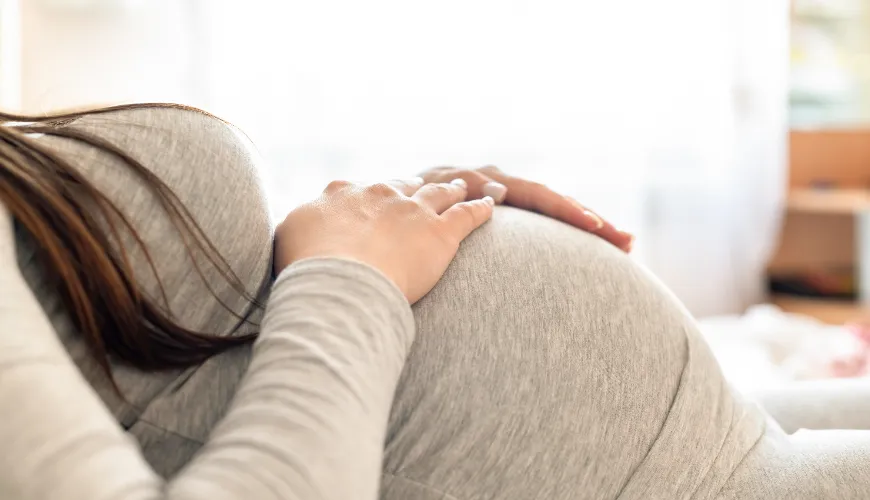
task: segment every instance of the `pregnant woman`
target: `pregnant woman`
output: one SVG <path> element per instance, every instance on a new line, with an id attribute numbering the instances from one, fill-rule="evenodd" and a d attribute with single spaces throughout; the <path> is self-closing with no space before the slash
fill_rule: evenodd
<path id="1" fill-rule="evenodd" d="M 229 125 L 202 112 L 170 106 L 140 106 L 41 120 L 6 117 L 0 127 L 0 305 L 0 498 L 7 500 L 296 500 L 765 499 L 868 498 L 870 434 L 860 431 L 802 431 L 788 435 L 775 419 L 729 389 L 691 317 L 655 279 L 625 256 L 631 240 L 570 200 L 493 170 L 432 169 L 420 180 L 364 186 L 331 183 L 319 199 L 295 209 L 273 232 L 256 174 L 257 161 L 251 145 Z M 491 178 L 507 183 L 507 203 L 554 216 L 492 205 L 505 189 Z M 800 394 L 776 407 L 800 426 L 788 401 L 801 401 Z"/>

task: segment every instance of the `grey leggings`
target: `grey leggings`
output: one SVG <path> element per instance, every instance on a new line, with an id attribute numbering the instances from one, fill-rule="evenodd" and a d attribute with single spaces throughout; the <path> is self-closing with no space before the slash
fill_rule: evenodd
<path id="1" fill-rule="evenodd" d="M 414 307 L 418 333 L 396 392 L 386 438 L 381 497 L 386 500 L 448 500 L 707 499 L 857 499 L 870 497 L 870 433 L 861 431 L 813 431 L 788 435 L 772 417 L 730 389 L 690 315 L 656 279 L 623 254 L 593 236 L 540 215 L 499 207 L 491 221 L 467 239 L 439 285 Z M 268 255 L 266 239 L 239 246 L 237 228 L 261 227 L 266 214 L 251 173 L 257 161 L 237 152 L 248 147 L 230 135 L 202 139 L 202 149 L 193 156 L 170 146 L 172 133 L 161 136 L 154 124 L 173 117 L 155 112 L 146 125 L 115 133 L 114 141 L 137 152 L 145 163 L 167 166 L 163 175 L 196 216 L 202 199 L 221 195 L 230 209 L 223 215 L 202 213 L 203 228 L 235 268 L 252 270 L 245 278 L 252 289 L 263 288 Z M 128 406 L 94 383 L 119 420 L 128 425 L 155 469 L 171 475 L 198 449 L 222 413 L 249 361 L 246 350 L 216 357 L 194 373 L 149 375 L 121 370 L 117 375 L 122 388 L 139 387 L 143 400 Z M 864 385 L 834 394 L 823 388 L 804 393 L 767 395 L 774 413 L 789 428 L 838 425 L 822 411 L 797 412 L 809 402 L 835 398 L 853 426 L 870 425 L 870 414 L 849 413 L 854 395 L 870 396 Z M 230 322 L 203 305 L 211 299 L 182 280 L 173 301 L 201 306 L 185 315 L 193 328 L 223 329 Z M 185 134 L 196 134 L 208 124 L 187 116 Z M 175 259 L 155 257 L 175 275 L 185 275 Z M 151 218 L 141 199 L 134 218 Z M 127 187 L 112 193 L 121 203 L 130 198 Z M 94 119 L 95 127 L 109 118 Z M 155 225 L 155 235 L 167 234 Z"/>

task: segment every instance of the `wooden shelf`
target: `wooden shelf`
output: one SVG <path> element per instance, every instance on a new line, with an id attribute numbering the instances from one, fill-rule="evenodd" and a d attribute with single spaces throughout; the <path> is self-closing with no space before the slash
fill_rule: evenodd
<path id="1" fill-rule="evenodd" d="M 811 316 L 825 323 L 839 325 L 854 321 L 870 319 L 870 307 L 854 302 L 846 301 L 796 297 L 781 295 L 774 295 L 771 299 L 772 303 L 786 312 Z"/>
<path id="2" fill-rule="evenodd" d="M 791 130 L 789 134 L 789 191 L 787 199 L 787 212 L 784 217 L 778 247 L 767 267 L 776 272 L 791 270 L 853 268 L 855 272 L 856 287 L 860 300 L 856 302 L 822 300 L 787 296 L 774 297 L 772 301 L 786 311 L 811 316 L 828 323 L 836 324 L 863 319 L 870 320 L 870 290 L 870 128 L 843 128 L 818 130 Z M 831 186 L 826 189 L 819 184 Z"/>
<path id="3" fill-rule="evenodd" d="M 870 189 L 854 189 L 794 188 L 789 192 L 787 205 L 789 210 L 793 212 L 825 214 L 853 214 L 870 210 Z"/>

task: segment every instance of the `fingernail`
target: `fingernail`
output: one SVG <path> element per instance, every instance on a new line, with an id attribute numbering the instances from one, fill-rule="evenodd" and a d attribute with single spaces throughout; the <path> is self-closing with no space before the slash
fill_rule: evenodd
<path id="1" fill-rule="evenodd" d="M 415 185 L 419 185 L 421 186 L 425 184 L 425 179 L 419 176 L 415 177 L 410 181 Z"/>
<path id="2" fill-rule="evenodd" d="M 491 197 L 495 203 L 500 203 L 504 201 L 507 191 L 507 187 L 499 182 L 493 181 L 485 183 L 482 189 L 482 193 L 486 196 Z"/>
<path id="3" fill-rule="evenodd" d="M 464 179 L 460 178 L 456 178 L 451 181 L 451 184 L 462 187 L 463 189 L 467 189 L 467 183 Z"/>
<path id="4" fill-rule="evenodd" d="M 494 199 L 490 196 L 485 196 L 481 199 L 490 205 L 494 207 L 495 203 Z"/>
<path id="5" fill-rule="evenodd" d="M 588 209 L 584 209 L 584 215 L 592 220 L 595 224 L 594 230 L 599 230 L 604 227 L 604 221 L 596 214 Z"/>
<path id="6" fill-rule="evenodd" d="M 604 227 L 604 221 L 596 214 L 588 209 L 571 196 L 565 196 L 566 199 L 575 207 L 582 211 L 583 214 L 594 222 L 595 225 L 596 226 L 588 230 L 598 230 Z"/>

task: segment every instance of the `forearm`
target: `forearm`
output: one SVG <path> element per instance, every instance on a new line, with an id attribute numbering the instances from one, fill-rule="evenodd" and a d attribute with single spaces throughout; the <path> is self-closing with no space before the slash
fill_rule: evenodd
<path id="1" fill-rule="evenodd" d="M 219 425 L 202 453 L 170 490 L 188 499 L 190 492 L 204 492 L 208 499 L 269 498 L 276 492 L 291 492 L 299 499 L 376 499 L 387 420 L 395 387 L 413 337 L 413 319 L 408 304 L 398 290 L 373 268 L 349 261 L 321 259 L 298 262 L 282 274 L 274 288 L 260 338 L 255 345 L 252 363 L 228 415 Z M 255 457 L 258 466 L 244 465 Z"/>
<path id="2" fill-rule="evenodd" d="M 414 334 L 410 307 L 397 289 L 376 271 L 360 264 L 335 260 L 312 260 L 289 267 L 276 283 L 250 369 L 228 414 L 198 457 L 169 483 L 163 482 L 144 462 L 134 442 L 124 433 L 73 365 L 23 281 L 4 276 L 0 325 L 0 439 L 5 444 L 0 464 L 0 498 L 35 500 L 61 498 L 73 500 L 124 499 L 319 499 L 376 498 L 386 422 L 395 385 Z"/>

